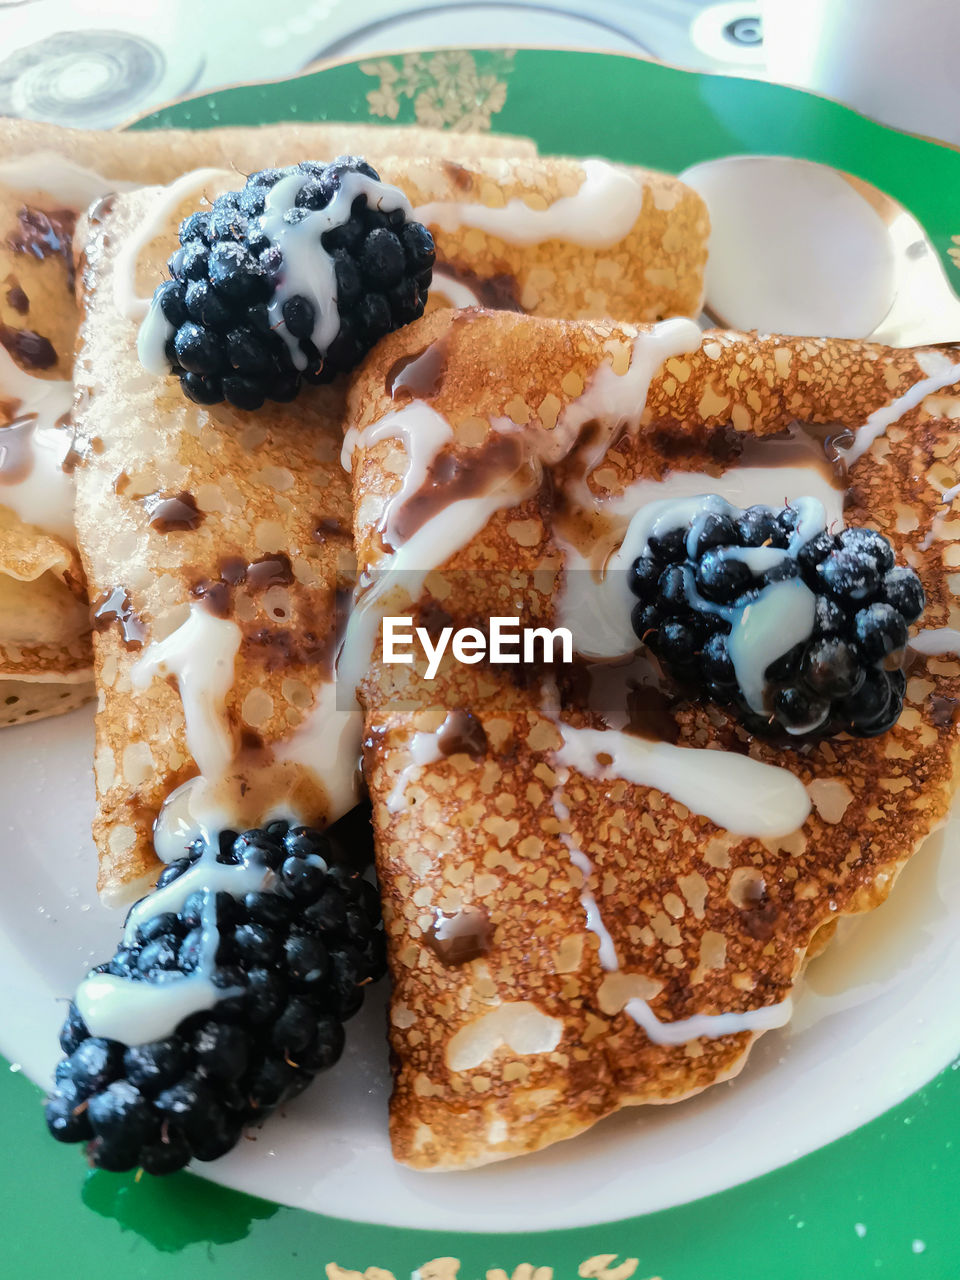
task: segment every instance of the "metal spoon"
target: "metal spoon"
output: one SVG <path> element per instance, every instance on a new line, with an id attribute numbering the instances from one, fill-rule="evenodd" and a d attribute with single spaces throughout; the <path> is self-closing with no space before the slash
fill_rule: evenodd
<path id="1" fill-rule="evenodd" d="M 867 338 L 892 346 L 916 346 L 960 341 L 960 299 L 953 291 L 935 249 L 917 219 L 897 201 L 866 181 L 825 165 L 785 157 L 731 156 L 693 166 L 680 176 L 706 199 L 713 226 L 706 278 L 706 317 L 719 326 L 816 336 Z"/>

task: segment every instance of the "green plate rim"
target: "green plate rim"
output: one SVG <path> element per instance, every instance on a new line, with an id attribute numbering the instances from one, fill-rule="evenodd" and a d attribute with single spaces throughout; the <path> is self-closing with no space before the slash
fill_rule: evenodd
<path id="1" fill-rule="evenodd" d="M 874 1275 L 955 1277 L 960 1257 L 954 1207 L 960 1183 L 960 1063 L 954 1063 L 902 1104 L 809 1155 L 729 1190 L 660 1212 L 596 1226 L 542 1233 L 435 1232 L 352 1223 L 256 1199 L 184 1173 L 165 1180 L 91 1172 L 43 1137 L 38 1090 L 13 1067 L 0 1074 L 0 1103 L 7 1121 L 7 1151 L 17 1153 L 0 1210 L 10 1275 L 48 1280 L 65 1272 L 122 1280 L 196 1276 L 203 1261 L 222 1264 L 238 1280 L 269 1274 L 340 1279 L 338 1270 L 390 1272 L 399 1279 L 419 1269 L 423 1280 L 486 1275 L 488 1280 L 551 1280 L 541 1269 L 598 1280 L 743 1280 L 744 1276 L 805 1280 L 824 1271 L 847 1280 Z M 960 151 L 945 144 L 889 129 L 829 99 L 761 81 L 685 71 L 626 54 L 491 48 L 385 55 L 324 65 L 288 79 L 229 87 L 170 104 L 130 123 L 129 128 L 206 127 L 320 119 L 488 127 L 535 137 L 544 153 L 592 154 L 676 171 L 700 160 L 737 152 L 792 155 L 826 163 L 862 177 L 900 200 L 922 222 L 955 286 L 960 256 Z"/>

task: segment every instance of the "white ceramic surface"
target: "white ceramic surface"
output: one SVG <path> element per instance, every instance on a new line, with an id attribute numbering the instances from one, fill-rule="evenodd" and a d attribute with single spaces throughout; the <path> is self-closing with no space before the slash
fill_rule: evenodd
<path id="1" fill-rule="evenodd" d="M 384 1035 L 384 989 L 376 993 L 349 1029 L 348 1050 L 334 1071 L 228 1158 L 199 1168 L 202 1175 L 259 1195 L 334 1215 L 409 1226 L 502 1231 L 568 1227 L 639 1214 L 702 1196 L 776 1167 L 858 1126 L 911 1093 L 951 1061 L 960 1048 L 960 1009 L 955 988 L 960 959 L 960 828 L 954 823 L 935 836 L 907 868 L 887 905 L 860 921 L 842 922 L 838 941 L 812 966 L 791 1027 L 764 1036 L 741 1077 L 684 1104 L 622 1112 L 582 1137 L 537 1156 L 464 1174 L 416 1174 L 391 1162 L 386 1131 L 388 1080 Z M 65 1002 L 87 967 L 113 953 L 122 919 L 98 905 L 94 894 L 95 860 L 88 827 L 93 810 L 91 707 L 64 717 L 0 733 L 0 804 L 4 875 L 0 912 L 0 1050 L 38 1082 L 48 1081 L 58 1055 L 56 1037 Z M 80 1161 L 79 1151 L 64 1149 L 62 1159 Z M 39 1114 L 37 1141 L 45 1141 Z"/>
<path id="2" fill-rule="evenodd" d="M 827 166 L 788 158 L 740 155 L 699 163 L 679 175 L 703 197 L 711 216 L 710 253 L 705 273 L 706 305 L 728 326 L 770 333 L 865 338 L 883 321 L 895 299 L 894 248 L 883 220 L 862 195 L 835 170 Z"/>

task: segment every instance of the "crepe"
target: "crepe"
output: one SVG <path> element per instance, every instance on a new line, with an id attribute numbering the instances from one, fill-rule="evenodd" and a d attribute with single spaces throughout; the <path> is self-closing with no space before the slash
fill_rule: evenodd
<path id="1" fill-rule="evenodd" d="M 391 154 L 475 157 L 536 155 L 527 139 L 448 134 L 419 128 L 318 124 L 188 131 L 165 130 L 131 133 L 75 131 L 29 121 L 5 120 L 0 128 L 0 224 L 8 230 L 0 245 L 0 429 L 15 418 L 29 415 L 41 403 L 38 432 L 18 427 L 16 444 L 0 435 L 5 450 L 0 474 L 0 725 L 68 710 L 92 696 L 92 657 L 84 587 L 72 529 L 72 488 L 58 471 L 69 450 L 68 427 L 55 428 L 71 408 L 73 356 L 79 313 L 74 303 L 75 270 L 72 240 L 76 221 L 91 202 L 142 183 L 163 183 L 203 164 L 248 171 L 309 156 L 331 157 L 352 147 L 378 157 L 389 147 Z M 47 491 L 42 520 L 29 509 L 34 486 L 40 478 Z M 31 488 L 14 499 L 12 485 L 24 489 Z"/>
<path id="2" fill-rule="evenodd" d="M 304 393 L 292 410 L 271 408 L 249 415 L 220 408 L 206 411 L 186 402 L 176 384 L 155 380 L 140 368 L 135 349 L 137 327 L 171 250 L 178 220 L 220 191 L 238 186 L 235 170 L 204 169 L 181 175 L 168 187 L 153 187 L 106 202 L 77 233 L 83 252 L 79 273 L 85 308 L 76 375 L 79 391 L 77 524 L 93 607 L 103 628 L 97 641 L 97 678 L 101 702 L 97 732 L 98 814 L 93 828 L 100 853 L 100 893 L 109 901 L 122 900 L 147 886 L 158 871 L 151 828 L 160 817 L 159 840 L 169 854 L 166 830 L 183 797 L 168 799 L 199 770 L 207 784 L 210 772 L 196 756 L 177 691 L 157 678 L 144 694 L 130 682 L 141 652 L 122 634 L 126 617 L 136 618 L 134 645 L 158 645 L 199 608 L 191 594 L 202 581 L 219 582 L 223 557 L 288 556 L 295 582 L 284 585 L 283 641 L 255 645 L 246 635 L 236 655 L 235 678 L 216 714 L 230 765 L 218 760 L 214 821 L 251 824 L 263 818 L 267 801 L 282 807 L 289 798 L 252 783 L 249 770 L 270 770 L 272 756 L 304 713 L 316 709 L 315 732 L 324 736 L 334 624 L 332 603 L 344 580 L 336 556 L 349 549 L 350 489 L 331 442 L 341 434 L 344 385 Z M 315 823 L 332 819 L 354 798 L 353 758 L 342 768 L 333 760 L 335 800 L 299 778 L 295 816 Z M 587 255 L 565 296 L 602 313 L 624 294 L 597 257 Z M 403 184 L 415 174 L 428 193 L 439 189 L 429 172 L 449 172 L 448 162 L 372 156 L 385 181 Z M 197 528 L 159 532 L 150 522 L 156 504 L 186 493 L 198 509 Z M 252 148 L 266 145 L 257 130 L 220 138 L 183 138 L 204 161 L 235 144 L 252 164 Z M 294 128 L 271 133 L 271 163 L 303 155 L 312 138 Z M 523 182 L 546 193 L 574 170 L 530 158 Z M 359 753 L 359 734 L 349 696 L 330 738 L 333 745 L 354 736 L 341 754 Z M 244 626 L 271 634 L 276 622 L 255 597 L 244 598 Z M 551 246 L 535 244 L 512 255 L 520 279 L 529 261 L 542 263 Z M 324 657 L 303 658 L 299 637 L 307 628 Z M 353 150 L 381 135 L 350 133 L 337 141 Z M 249 733 L 257 735 L 257 759 L 245 757 L 236 742 Z M 434 139 L 418 131 L 405 137 L 429 155 Z M 460 159 L 481 155 L 485 140 L 468 138 Z M 329 520 L 341 533 L 318 542 L 313 534 Z M 485 270 L 483 254 L 465 260 L 465 269 Z M 242 788 L 240 814 L 230 808 Z"/>
<path id="3" fill-rule="evenodd" d="M 89 182 L 89 170 L 111 180 L 138 185 L 170 182 L 188 170 L 205 165 L 234 169 L 245 174 L 263 168 L 296 163 L 305 158 L 324 160 L 343 154 L 361 154 L 371 158 L 387 155 L 436 158 L 535 157 L 536 145 L 528 138 L 497 133 L 458 133 L 419 126 L 379 125 L 350 122 L 289 123 L 187 130 L 169 129 L 138 129 L 119 131 L 72 130 L 36 121 L 4 119 L 0 155 L 7 170 L 0 178 L 12 186 L 11 173 L 34 175 L 50 155 L 70 161 L 67 171 L 58 163 L 55 168 L 59 185 L 70 181 L 71 173 L 75 183 Z"/>
<path id="4" fill-rule="evenodd" d="M 0 223 L 8 232 L 0 242 L 0 440 L 0 727 L 69 710 L 92 696 L 92 658 L 84 583 L 73 532 L 72 483 L 61 467 L 71 447 L 69 416 L 72 400 L 71 368 L 76 312 L 73 296 L 72 237 L 75 209 L 65 207 L 43 190 L 19 191 L 0 185 Z"/>
<path id="5" fill-rule="evenodd" d="M 864 343 L 696 331 L 676 320 L 647 331 L 607 322 L 563 322 L 476 311 L 428 316 L 380 344 L 355 379 L 351 404 L 356 546 L 364 582 L 343 648 L 348 682 L 357 675 L 365 714 L 364 772 L 371 798 L 393 985 L 389 1033 L 395 1072 L 390 1124 L 394 1156 L 417 1169 L 459 1169 L 533 1151 L 582 1131 L 623 1105 L 680 1100 L 739 1072 L 757 1035 L 789 1018 L 790 996 L 807 957 L 822 946 L 838 918 L 878 906 L 914 850 L 945 817 L 956 782 L 960 666 L 954 653 L 959 611 L 951 588 L 960 526 L 937 512 L 960 467 L 960 350 L 891 350 Z M 879 527 L 921 576 L 929 600 L 908 672 L 905 709 L 893 731 L 874 739 L 833 738 L 793 751 L 755 740 L 717 705 L 648 699 L 635 727 L 653 740 L 626 734 L 627 672 L 577 661 L 567 670 L 445 662 L 431 682 L 419 649 L 411 666 L 383 662 L 382 616 L 412 614 L 427 627 L 484 625 L 494 612 L 552 625 L 568 610 L 577 565 L 593 585 L 634 510 L 666 493 L 723 492 L 757 466 L 771 505 L 831 486 L 823 439 L 850 469 L 835 506 L 848 523 Z M 389 369 L 419 360 L 433 372 L 416 399 L 392 400 L 384 387 Z"/>
<path id="6" fill-rule="evenodd" d="M 239 186 L 245 174 L 270 166 L 292 164 L 304 158 L 330 159 L 344 152 L 360 153 L 375 161 L 385 156 L 487 159 L 495 157 L 534 158 L 537 150 L 531 140 L 507 135 L 455 134 L 414 126 L 319 123 L 190 130 L 163 129 L 114 132 L 71 130 L 33 121 L 7 119 L 0 122 L 0 223 L 9 230 L 0 247 L 0 263 L 6 288 L 0 292 L 0 323 L 17 331 L 30 327 L 47 341 L 39 346 L 44 361 L 54 352 L 56 363 L 30 366 L 40 376 L 70 378 L 77 321 L 75 309 L 63 305 L 63 291 L 72 292 L 74 275 L 71 242 L 76 217 L 98 198 L 112 191 L 126 191 L 141 185 L 166 184 L 199 167 L 233 169 Z"/>
<path id="7" fill-rule="evenodd" d="M 697 193 L 673 176 L 598 160 L 463 157 L 439 164 L 426 159 L 409 160 L 391 180 L 408 192 L 417 216 L 434 234 L 438 256 L 431 305 L 482 305 L 562 318 L 605 316 L 638 322 L 678 315 L 695 316 L 701 311 L 709 225 L 707 208 Z"/>

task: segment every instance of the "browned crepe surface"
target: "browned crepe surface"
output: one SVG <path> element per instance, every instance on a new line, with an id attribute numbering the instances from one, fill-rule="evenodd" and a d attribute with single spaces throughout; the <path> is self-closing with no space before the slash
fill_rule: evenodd
<path id="1" fill-rule="evenodd" d="M 582 218 L 583 241 L 547 237 L 539 244 L 518 244 L 468 225 L 447 231 L 426 217 L 436 242 L 440 269 L 467 284 L 487 306 L 568 319 L 604 316 L 638 322 L 678 315 L 696 315 L 701 309 L 710 217 L 700 196 L 674 176 L 631 167 L 627 171 L 643 189 L 642 203 L 632 228 L 611 246 L 596 246 L 589 240 L 595 229 L 589 216 Z M 438 164 L 424 158 L 406 162 L 392 180 L 406 191 L 415 207 L 434 202 L 460 202 L 497 210 L 516 199 L 539 211 L 562 199 L 576 197 L 585 182 L 585 171 L 578 160 L 546 157 L 536 159 L 488 158 Z M 437 284 L 432 305 L 447 306 L 442 283 Z"/>
<path id="2" fill-rule="evenodd" d="M 77 472 L 77 526 L 94 605 L 116 592 L 121 607 L 108 609 L 94 645 L 100 709 L 97 719 L 96 774 L 99 805 L 93 831 L 100 851 L 99 888 L 108 899 L 119 898 L 152 880 L 158 868 L 150 834 L 163 797 L 198 771 L 186 745 L 182 704 L 175 682 L 155 679 L 145 693 L 132 690 L 129 672 L 147 644 L 172 632 L 187 617 L 188 605 L 212 585 L 244 633 L 226 710 L 239 748 L 248 743 L 251 754 L 237 765 L 237 779 L 262 762 L 262 752 L 304 720 L 320 683 L 329 678 L 340 559 L 349 549 L 350 493 L 337 453 L 343 392 L 334 387 L 319 389 L 295 402 L 246 415 L 223 405 L 206 409 L 186 401 L 176 381 L 148 376 L 139 365 L 135 347 L 137 324 L 115 310 L 112 275 L 118 249 L 149 207 L 150 192 L 121 196 L 91 242 L 85 274 L 86 308 L 75 377 L 83 403 L 75 420 L 80 439 L 92 444 Z M 189 192 L 142 258 L 144 273 L 158 278 L 178 221 L 197 201 Z M 281 581 L 264 589 L 249 581 L 235 588 L 223 585 L 233 563 L 277 560 Z M 326 798 L 308 773 L 288 780 L 315 821 L 325 817 Z M 171 498 L 197 510 L 190 529 L 156 518 L 158 504 Z"/>
<path id="3" fill-rule="evenodd" d="M 5 505 L 5 484 L 16 477 L 5 470 L 0 477 L 0 724 L 12 724 L 69 710 L 92 696 L 92 658 L 83 574 L 75 548 L 57 534 L 43 530 Z M 14 191 L 0 184 L 0 341 L 15 364 L 31 378 L 69 380 L 76 320 L 72 273 L 73 212 L 42 194 Z M 0 448 L 8 448 L 4 428 L 21 417 L 21 403 L 13 387 L 0 386 Z M 33 445 L 28 442 L 24 451 L 26 467 L 36 465 Z M 54 211 L 51 219 L 36 212 L 43 207 Z"/>
<path id="4" fill-rule="evenodd" d="M 390 1034 L 396 1069 L 390 1129 L 396 1158 L 421 1169 L 459 1168 L 527 1152 L 576 1134 L 624 1104 L 676 1101 L 739 1071 L 754 1037 L 749 1033 L 655 1045 L 622 1009 L 630 997 L 646 998 L 661 1022 L 779 1003 L 788 995 L 810 949 L 839 916 L 872 908 L 884 899 L 905 861 L 946 814 L 955 784 L 960 665 L 954 657 L 911 657 L 904 713 L 894 730 L 876 739 L 834 738 L 796 752 L 756 741 L 718 708 L 680 702 L 670 708 L 679 745 L 724 747 L 789 769 L 814 789 L 815 806 L 800 833 L 768 843 L 729 834 L 658 791 L 621 782 L 596 782 L 573 771 L 561 787 L 551 752 L 560 744 L 556 726 L 541 711 L 541 693 L 491 668 L 447 664 L 431 685 L 416 667 L 376 665 L 362 687 L 366 718 L 365 773 L 371 793 L 394 985 Z M 668 469 L 718 472 L 737 461 L 745 439 L 777 432 L 794 420 L 855 428 L 925 375 L 914 354 L 861 343 L 709 333 L 696 354 L 667 361 L 653 381 L 641 427 L 619 439 L 591 481 L 595 490 L 615 494 L 637 476 L 659 477 Z M 526 433 L 545 432 L 606 359 L 622 372 L 635 329 L 604 323 L 563 323 L 485 312 L 457 325 L 440 313 L 387 340 L 369 359 L 353 387 L 353 420 L 369 424 L 397 407 L 383 392 L 390 366 L 445 337 L 445 369 L 429 402 L 454 426 L 460 462 L 479 457 L 489 439 L 489 419 L 507 415 Z M 920 573 L 929 599 L 922 626 L 957 625 L 951 578 L 957 561 L 954 525 L 921 551 L 943 489 L 960 480 L 959 392 L 954 387 L 907 413 L 851 468 L 846 521 L 879 528 Z M 431 597 L 453 627 L 494 611 L 506 566 L 526 619 L 550 615 L 560 554 L 550 534 L 555 491 L 548 483 L 520 510 L 500 511 L 473 541 L 427 580 Z M 403 470 L 403 445 L 390 439 L 355 455 L 356 540 L 362 570 L 385 556 L 375 525 Z M 485 729 L 486 750 L 451 755 L 414 773 L 398 813 L 386 804 L 411 756 L 412 733 L 436 728 L 452 708 L 472 713 Z M 524 1053 L 488 1037 L 487 1052 L 470 1057 L 491 1011 L 520 1004 L 562 1022 L 562 1035 L 552 1051 Z M 438 910 L 453 914 L 477 906 L 489 915 L 490 943 L 480 956 L 455 968 L 443 965 L 428 941 Z M 621 971 L 604 975 L 581 902 L 582 879 L 560 837 L 565 831 L 595 866 L 589 885 L 616 946 Z M 569 698 L 562 718 L 588 724 L 592 717 Z M 561 823 L 554 802 L 558 796 L 572 817 Z M 547 581 L 534 591 L 530 575 L 539 568 Z M 486 564 L 488 574 L 455 572 Z"/>

